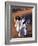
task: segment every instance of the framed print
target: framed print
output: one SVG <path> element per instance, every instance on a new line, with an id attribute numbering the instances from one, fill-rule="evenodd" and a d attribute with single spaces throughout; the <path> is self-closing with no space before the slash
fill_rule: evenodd
<path id="1" fill-rule="evenodd" d="M 27 43 L 32 43 L 37 42 L 37 4 L 35 3 L 30 3 L 16 2 L 5 2 L 5 44 L 14 44 Z"/>

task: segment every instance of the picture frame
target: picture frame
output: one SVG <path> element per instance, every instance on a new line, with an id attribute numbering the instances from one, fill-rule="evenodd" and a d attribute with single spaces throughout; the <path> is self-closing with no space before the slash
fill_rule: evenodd
<path id="1" fill-rule="evenodd" d="M 37 42 L 37 4 L 36 3 L 26 3 L 26 2 L 5 2 L 5 44 L 23 44 L 23 43 L 34 43 Z M 17 12 L 12 10 L 12 8 L 21 8 L 21 9 L 26 9 L 24 8 L 25 7 L 27 8 L 27 11 L 29 8 L 32 8 L 32 27 L 31 28 L 32 28 L 32 36 L 30 37 L 27 36 L 27 37 L 25 36 L 25 38 L 23 38 L 23 37 L 21 38 L 21 37 L 19 38 L 19 37 L 16 37 L 14 38 L 14 37 L 11 37 L 11 34 L 10 33 L 13 30 L 11 28 L 13 28 L 11 27 L 12 26 L 12 17 L 15 18 L 12 15 L 16 16 L 14 14 L 11 14 L 11 11 L 12 11 L 12 13 Z M 19 13 L 20 9 L 19 10 L 17 10 Z M 30 11 L 26 13 L 30 13 Z M 28 7 L 30 7 L 28 8 Z M 21 12 L 22 12 L 22 11 Z M 25 12 L 25 11 L 24 11 Z M 20 15 L 20 14 L 19 14 Z M 27 16 L 28 17 L 28 16 Z M 15 28 L 14 28 L 15 29 Z M 13 34 L 13 33 L 12 33 Z"/>

